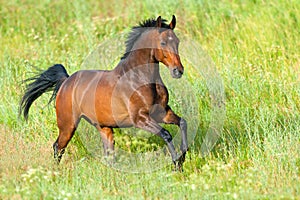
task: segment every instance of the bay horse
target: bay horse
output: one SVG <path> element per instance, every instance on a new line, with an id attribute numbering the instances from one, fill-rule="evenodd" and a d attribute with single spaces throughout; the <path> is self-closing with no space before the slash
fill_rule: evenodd
<path id="1" fill-rule="evenodd" d="M 27 121 L 29 110 L 33 102 L 44 93 L 49 91 L 53 91 L 50 101 L 55 100 L 56 110 L 57 124 L 59 131 L 59 136 L 53 145 L 54 153 L 54 157 L 59 163 L 65 150 L 75 131 L 82 117 L 98 129 L 100 133 L 104 148 L 105 155 L 109 155 L 114 149 L 113 128 L 137 127 L 157 135 L 163 139 L 166 143 L 176 169 L 181 170 L 188 149 L 187 138 L 187 121 L 174 113 L 168 103 L 169 98 L 168 91 L 162 80 L 159 70 L 159 64 L 160 62 L 169 68 L 171 76 L 177 79 L 181 77 L 184 71 L 178 52 L 179 40 L 173 31 L 176 25 L 176 19 L 174 14 L 169 24 L 159 16 L 157 19 L 150 19 L 140 22 L 139 26 L 133 27 L 126 41 L 126 51 L 117 65 L 113 70 L 80 70 L 69 76 L 64 66 L 60 64 L 56 64 L 45 71 L 24 81 L 29 81 L 26 87 L 25 93 L 20 104 L 19 115 L 23 115 Z M 181 144 L 180 146 L 181 154 L 177 154 L 173 143 L 171 134 L 165 129 L 159 123 L 174 124 L 180 128 L 181 136 Z"/>

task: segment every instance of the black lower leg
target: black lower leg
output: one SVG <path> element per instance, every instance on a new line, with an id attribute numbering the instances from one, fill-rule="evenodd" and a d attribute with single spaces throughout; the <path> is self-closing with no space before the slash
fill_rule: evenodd
<path id="1" fill-rule="evenodd" d="M 182 168 L 182 166 L 185 160 L 186 154 L 186 153 L 188 150 L 187 132 L 187 124 L 185 119 L 181 118 L 180 117 L 180 122 L 179 124 L 181 132 L 181 142 L 180 149 L 182 153 L 178 160 L 178 165 L 177 167 L 179 171 L 183 171 Z"/>
<path id="2" fill-rule="evenodd" d="M 65 149 L 63 149 L 59 150 L 58 147 L 58 142 L 56 141 L 53 145 L 54 155 L 54 159 L 58 162 L 56 163 L 60 163 L 60 161 L 62 157 L 62 156 L 65 152 Z"/>
<path id="3" fill-rule="evenodd" d="M 182 137 L 180 149 L 181 149 L 182 153 L 185 153 L 188 149 L 187 133 L 187 124 L 185 119 L 181 118 L 180 120 L 180 124 L 181 136 Z"/>
<path id="4" fill-rule="evenodd" d="M 166 130 L 162 128 L 160 132 L 159 131 L 159 136 L 163 138 L 163 139 L 166 143 L 169 151 L 171 153 L 172 159 L 174 163 L 175 165 L 175 163 L 178 159 L 177 153 L 175 149 L 174 145 L 172 141 L 172 137 L 170 133 Z"/>

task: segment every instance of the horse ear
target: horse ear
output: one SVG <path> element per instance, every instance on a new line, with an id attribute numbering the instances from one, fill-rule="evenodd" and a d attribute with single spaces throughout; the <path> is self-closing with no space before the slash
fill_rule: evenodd
<path id="1" fill-rule="evenodd" d="M 161 20 L 161 16 L 159 16 L 156 21 L 156 26 L 157 28 L 161 28 L 161 24 L 162 24 Z"/>
<path id="2" fill-rule="evenodd" d="M 169 27 L 173 30 L 175 28 L 176 24 L 176 18 L 173 14 L 172 19 L 171 23 L 170 21 Z"/>

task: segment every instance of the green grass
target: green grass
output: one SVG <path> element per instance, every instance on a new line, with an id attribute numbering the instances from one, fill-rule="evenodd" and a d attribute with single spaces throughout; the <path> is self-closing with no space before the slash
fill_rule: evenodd
<path id="1" fill-rule="evenodd" d="M 34 1 L 0 1 L 0 86 L 1 90 L 0 119 L 0 199 L 140 199 L 268 199 L 300 199 L 300 59 L 299 55 L 300 43 L 300 1 L 183 1 L 177 2 L 171 1 L 112 1 L 108 2 L 104 1 L 45 1 L 38 3 Z M 201 157 L 200 146 L 210 122 L 210 98 L 202 78 L 193 79 L 193 90 L 199 97 L 200 112 L 199 127 L 195 142 L 190 151 L 182 173 L 173 172 L 170 165 L 152 173 L 129 173 L 117 171 L 107 167 L 99 160 L 89 155 L 81 144 L 78 135 L 72 140 L 60 166 L 56 166 L 52 159 L 52 144 L 58 136 L 53 106 L 45 107 L 49 96 L 44 95 L 32 107 L 28 124 L 18 117 L 18 105 L 24 90 L 23 80 L 31 76 L 35 66 L 45 69 L 55 63 L 62 63 L 70 73 L 77 71 L 87 55 L 106 39 L 125 31 L 144 19 L 160 15 L 170 20 L 173 13 L 177 18 L 177 31 L 199 42 L 212 59 L 223 81 L 226 97 L 226 117 L 221 136 L 212 152 L 204 158 Z M 117 133 L 116 140 L 119 147 L 130 151 L 149 150 L 157 147 L 144 140 Z M 150 137 L 152 144 L 161 145 L 160 141 Z M 193 78 L 193 73 L 185 75 Z"/>

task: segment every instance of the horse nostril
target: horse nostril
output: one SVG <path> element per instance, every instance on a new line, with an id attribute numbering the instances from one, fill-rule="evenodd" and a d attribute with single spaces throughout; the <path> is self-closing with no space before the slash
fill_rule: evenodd
<path id="1" fill-rule="evenodd" d="M 182 74 L 183 74 L 183 71 L 181 71 L 177 68 L 174 68 L 173 71 L 173 73 L 177 75 Z"/>

